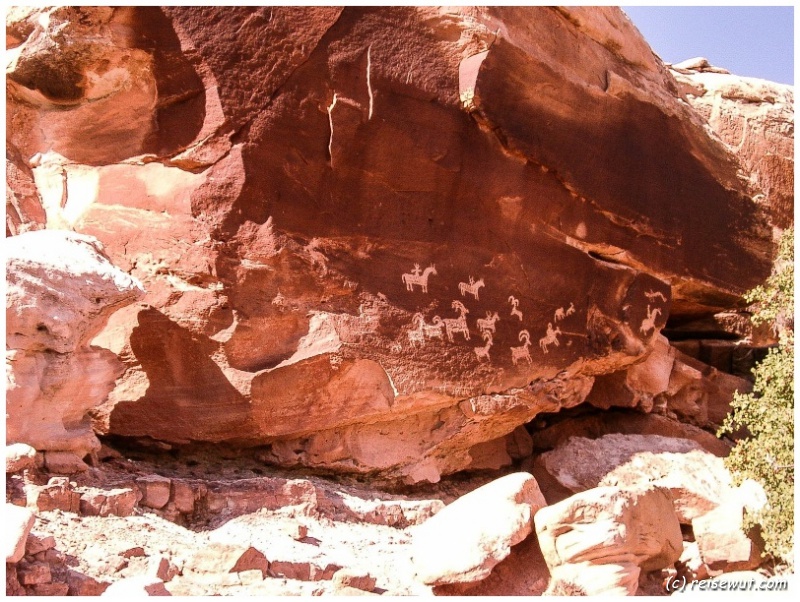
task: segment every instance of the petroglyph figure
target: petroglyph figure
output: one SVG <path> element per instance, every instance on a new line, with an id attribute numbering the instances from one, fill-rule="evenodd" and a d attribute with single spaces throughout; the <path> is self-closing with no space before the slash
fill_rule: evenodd
<path id="1" fill-rule="evenodd" d="M 427 294 L 428 290 L 428 279 L 431 274 L 437 275 L 436 267 L 433 264 L 428 267 L 420 274 L 420 269 L 419 264 L 415 264 L 414 270 L 410 273 L 404 273 L 401 278 L 408 291 L 414 291 L 413 286 L 417 285 L 421 286 L 422 292 Z"/>
<path id="2" fill-rule="evenodd" d="M 362 304 L 359 307 L 359 314 L 356 329 L 357 333 L 362 336 L 368 335 L 374 333 L 377 329 L 379 325 L 379 318 L 378 311 L 374 306 Z"/>
<path id="3" fill-rule="evenodd" d="M 554 321 L 557 322 L 564 319 L 569 316 L 575 313 L 575 308 L 573 303 L 570 303 L 569 307 L 565 311 L 563 307 L 558 308 L 555 312 L 554 317 Z"/>
<path id="4" fill-rule="evenodd" d="M 519 301 L 514 296 L 510 296 L 508 300 L 512 305 L 511 316 L 517 316 L 521 322 L 523 319 L 523 314 L 518 309 Z"/>
<path id="5" fill-rule="evenodd" d="M 655 322 L 657 318 L 661 313 L 661 309 L 657 308 L 652 309 L 648 303 L 647 310 L 647 316 L 642 322 L 640 326 L 640 330 L 643 334 L 647 334 L 651 330 L 655 330 Z"/>
<path id="6" fill-rule="evenodd" d="M 548 352 L 548 346 L 553 343 L 555 346 L 559 346 L 558 335 L 562 334 L 561 330 L 557 327 L 553 329 L 552 323 L 548 323 L 546 335 L 539 340 L 539 345 L 542 350 L 546 355 Z"/>
<path id="7" fill-rule="evenodd" d="M 655 299 L 660 298 L 666 304 L 667 300 L 663 293 L 659 291 L 648 290 L 644 295 L 653 303 Z"/>
<path id="8" fill-rule="evenodd" d="M 483 338 L 486 343 L 483 347 L 475 347 L 474 351 L 479 361 L 485 359 L 490 362 L 489 352 L 490 348 L 493 344 L 493 339 L 492 334 L 488 331 L 483 331 L 482 334 Z"/>
<path id="9" fill-rule="evenodd" d="M 276 295 L 272 300 L 272 304 L 278 307 L 285 307 L 286 302 L 286 298 L 284 297 L 280 291 L 278 291 Z"/>
<path id="10" fill-rule="evenodd" d="M 414 314 L 412 321 L 414 328 L 408 331 L 409 343 L 414 347 L 416 347 L 418 343 L 424 346 L 425 342 L 424 328 L 423 328 L 424 320 L 422 314 Z"/>
<path id="11" fill-rule="evenodd" d="M 423 335 L 423 339 L 428 338 L 432 339 L 434 338 L 443 339 L 443 332 L 444 325 L 441 318 L 439 316 L 435 316 L 433 320 L 433 324 L 429 324 L 425 323 L 423 315 L 420 313 L 415 313 L 412 319 L 412 324 L 416 326 L 416 331 L 421 331 Z"/>
<path id="12" fill-rule="evenodd" d="M 489 331 L 493 333 L 496 332 L 496 328 L 495 323 L 500 320 L 499 316 L 497 312 L 492 313 L 487 310 L 485 319 L 478 319 L 477 324 L 478 330 L 482 332 L 487 332 Z"/>
<path id="13" fill-rule="evenodd" d="M 518 347 L 511 347 L 512 358 L 512 362 L 515 367 L 520 360 L 527 360 L 530 366 L 532 362 L 528 349 L 531 345 L 529 332 L 526 330 L 521 330 L 518 336 L 519 340 L 524 344 Z"/>
<path id="14" fill-rule="evenodd" d="M 472 294 L 475 300 L 479 300 L 479 288 L 486 286 L 482 278 L 477 281 L 471 276 L 469 278 L 469 284 L 463 282 L 459 283 L 459 291 L 463 297 L 466 293 Z"/>
<path id="15" fill-rule="evenodd" d="M 457 318 L 450 318 L 442 320 L 444 324 L 446 333 L 449 341 L 454 342 L 453 335 L 457 333 L 462 333 L 466 340 L 470 340 L 470 336 L 466 319 L 466 314 L 469 312 L 463 304 L 456 299 L 451 305 L 453 309 L 459 312 L 460 316 Z"/>
<path id="16" fill-rule="evenodd" d="M 426 336 L 431 339 L 436 338 L 443 340 L 443 333 L 444 325 L 442 319 L 438 315 L 433 317 L 432 324 L 423 323 L 423 330 Z"/>

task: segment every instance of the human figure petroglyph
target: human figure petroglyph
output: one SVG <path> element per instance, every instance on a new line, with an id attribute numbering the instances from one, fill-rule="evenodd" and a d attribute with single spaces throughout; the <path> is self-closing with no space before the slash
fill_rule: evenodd
<path id="1" fill-rule="evenodd" d="M 485 359 L 490 362 L 489 352 L 490 348 L 493 344 L 493 339 L 492 334 L 488 331 L 483 331 L 482 334 L 483 338 L 486 343 L 483 347 L 475 347 L 474 351 L 479 361 Z"/>
<path id="2" fill-rule="evenodd" d="M 559 346 L 558 335 L 562 334 L 561 330 L 557 326 L 554 330 L 552 323 L 548 323 L 546 335 L 539 340 L 539 345 L 542 350 L 546 355 L 548 352 L 548 346 L 553 343 L 555 346 Z"/>
<path id="3" fill-rule="evenodd" d="M 530 366 L 532 362 L 528 349 L 531 345 L 529 332 L 526 330 L 521 330 L 518 336 L 519 340 L 524 344 L 518 347 L 511 347 L 512 358 L 512 362 L 515 367 L 520 360 L 527 360 Z"/>
<path id="4" fill-rule="evenodd" d="M 486 286 L 482 278 L 477 281 L 471 276 L 469 278 L 469 284 L 463 282 L 459 283 L 459 291 L 463 297 L 466 293 L 472 294 L 475 300 L 479 300 L 479 288 Z"/>
<path id="5" fill-rule="evenodd" d="M 521 322 L 523 319 L 523 314 L 518 309 L 519 301 L 514 296 L 510 296 L 508 300 L 512 305 L 511 316 L 517 316 Z"/>
<path id="6" fill-rule="evenodd" d="M 470 340 L 470 336 L 466 319 L 466 314 L 470 312 L 460 301 L 456 300 L 450 305 L 453 309 L 459 312 L 460 316 L 457 318 L 450 318 L 442 320 L 444 324 L 447 336 L 450 342 L 454 342 L 453 335 L 457 333 L 462 333 L 466 340 Z"/>
<path id="7" fill-rule="evenodd" d="M 401 278 L 408 291 L 413 291 L 413 285 L 420 285 L 423 293 L 428 293 L 428 279 L 431 274 L 438 275 L 434 264 L 432 264 L 428 267 L 420 274 L 420 268 L 419 264 L 415 264 L 414 270 L 410 273 L 404 273 Z"/>
<path id="8" fill-rule="evenodd" d="M 500 320 L 499 316 L 497 312 L 493 312 L 486 311 L 486 318 L 477 320 L 477 326 L 479 331 L 483 332 L 487 331 L 496 332 L 496 328 L 495 323 Z"/>
<path id="9" fill-rule="evenodd" d="M 647 310 L 647 316 L 642 322 L 640 326 L 640 330 L 643 334 L 647 334 L 651 330 L 655 330 L 655 322 L 657 318 L 661 313 L 661 308 L 654 308 L 651 312 L 651 307 L 648 303 Z"/>
<path id="10" fill-rule="evenodd" d="M 667 300 L 663 293 L 659 291 L 648 290 L 648 291 L 644 293 L 647 298 L 653 303 L 658 297 L 666 304 Z"/>

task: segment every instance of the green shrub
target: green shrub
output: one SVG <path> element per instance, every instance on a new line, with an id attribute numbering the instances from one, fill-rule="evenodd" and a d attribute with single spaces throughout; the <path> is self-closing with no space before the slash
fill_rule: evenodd
<path id="1" fill-rule="evenodd" d="M 767 495 L 768 506 L 756 515 L 748 518 L 748 526 L 760 523 L 765 544 L 765 552 L 783 560 L 793 569 L 794 495 L 794 346 L 793 315 L 794 307 L 793 230 L 787 230 L 783 235 L 773 273 L 766 282 L 748 293 L 744 298 L 754 306 L 753 324 L 772 323 L 780 341 L 754 369 L 755 380 L 753 392 L 749 394 L 736 393 L 730 413 L 718 434 L 730 433 L 744 426 L 750 435 L 737 443 L 725 462 L 737 483 L 748 477 L 761 483 Z"/>

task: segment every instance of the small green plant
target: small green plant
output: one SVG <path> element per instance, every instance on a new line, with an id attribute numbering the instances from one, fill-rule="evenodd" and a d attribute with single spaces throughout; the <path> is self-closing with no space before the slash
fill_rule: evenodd
<path id="1" fill-rule="evenodd" d="M 744 394 L 737 392 L 732 403 L 732 411 L 721 427 L 719 434 L 732 433 L 743 426 L 750 434 L 737 443 L 725 461 L 737 484 L 749 477 L 761 483 L 767 495 L 768 505 L 755 515 L 747 517 L 747 528 L 756 524 L 761 524 L 766 553 L 781 559 L 793 567 L 794 495 L 794 328 L 793 320 L 794 304 L 794 242 L 793 229 L 784 231 L 773 273 L 764 284 L 754 289 L 744 296 L 756 309 L 751 319 L 755 325 L 766 323 L 773 325 L 779 341 L 777 347 L 770 349 L 766 358 L 754 368 L 755 381 L 752 393 Z"/>

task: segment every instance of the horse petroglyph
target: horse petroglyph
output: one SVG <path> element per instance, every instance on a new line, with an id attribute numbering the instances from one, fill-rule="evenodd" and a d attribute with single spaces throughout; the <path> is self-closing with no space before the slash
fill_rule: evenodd
<path id="1" fill-rule="evenodd" d="M 548 352 L 548 346 L 553 343 L 555 346 L 559 346 L 558 335 L 562 334 L 561 330 L 557 327 L 553 329 L 552 323 L 548 323 L 546 335 L 539 340 L 539 345 L 542 350 L 546 355 Z"/>
<path id="2" fill-rule="evenodd" d="M 420 285 L 423 293 L 428 293 L 428 279 L 431 274 L 437 275 L 436 266 L 432 264 L 421 273 L 420 266 L 419 264 L 415 264 L 414 270 L 410 273 L 404 273 L 401 278 L 408 291 L 413 291 L 414 285 Z"/>
<path id="3" fill-rule="evenodd" d="M 511 305 L 512 305 L 511 316 L 517 316 L 521 322 L 523 319 L 523 313 L 518 310 L 519 300 L 514 297 L 515 296 L 510 296 L 508 300 Z"/>
<path id="4" fill-rule="evenodd" d="M 500 320 L 499 316 L 497 312 L 493 312 L 486 311 L 486 318 L 477 320 L 477 327 L 479 331 L 484 332 L 496 332 L 496 328 L 495 323 Z"/>
<path id="5" fill-rule="evenodd" d="M 459 300 L 454 300 L 451 305 L 453 309 L 459 312 L 459 317 L 444 319 L 443 321 L 449 342 L 453 342 L 453 335 L 457 333 L 462 333 L 466 340 L 470 340 L 470 336 L 466 319 L 466 314 L 470 312 Z"/>
<path id="6" fill-rule="evenodd" d="M 655 308 L 651 310 L 651 307 L 648 303 L 647 310 L 647 316 L 642 322 L 640 326 L 640 331 L 645 335 L 651 330 L 655 330 L 655 322 L 657 318 L 661 313 L 661 309 Z"/>
<path id="7" fill-rule="evenodd" d="M 469 284 L 463 282 L 459 283 L 459 290 L 461 295 L 463 296 L 467 293 L 471 294 L 477 302 L 479 299 L 479 288 L 486 286 L 482 278 L 477 281 L 471 276 L 469 278 Z"/>
<path id="8" fill-rule="evenodd" d="M 518 336 L 519 340 L 524 344 L 518 347 L 511 347 L 512 358 L 512 362 L 515 367 L 520 360 L 527 360 L 530 366 L 532 362 L 528 349 L 531 345 L 529 332 L 526 330 L 521 330 Z"/>
<path id="9" fill-rule="evenodd" d="M 479 361 L 485 359 L 490 362 L 489 352 L 490 348 L 493 344 L 493 338 L 491 333 L 487 331 L 483 331 L 482 335 L 485 342 L 485 345 L 482 347 L 474 347 L 474 351 Z"/>

